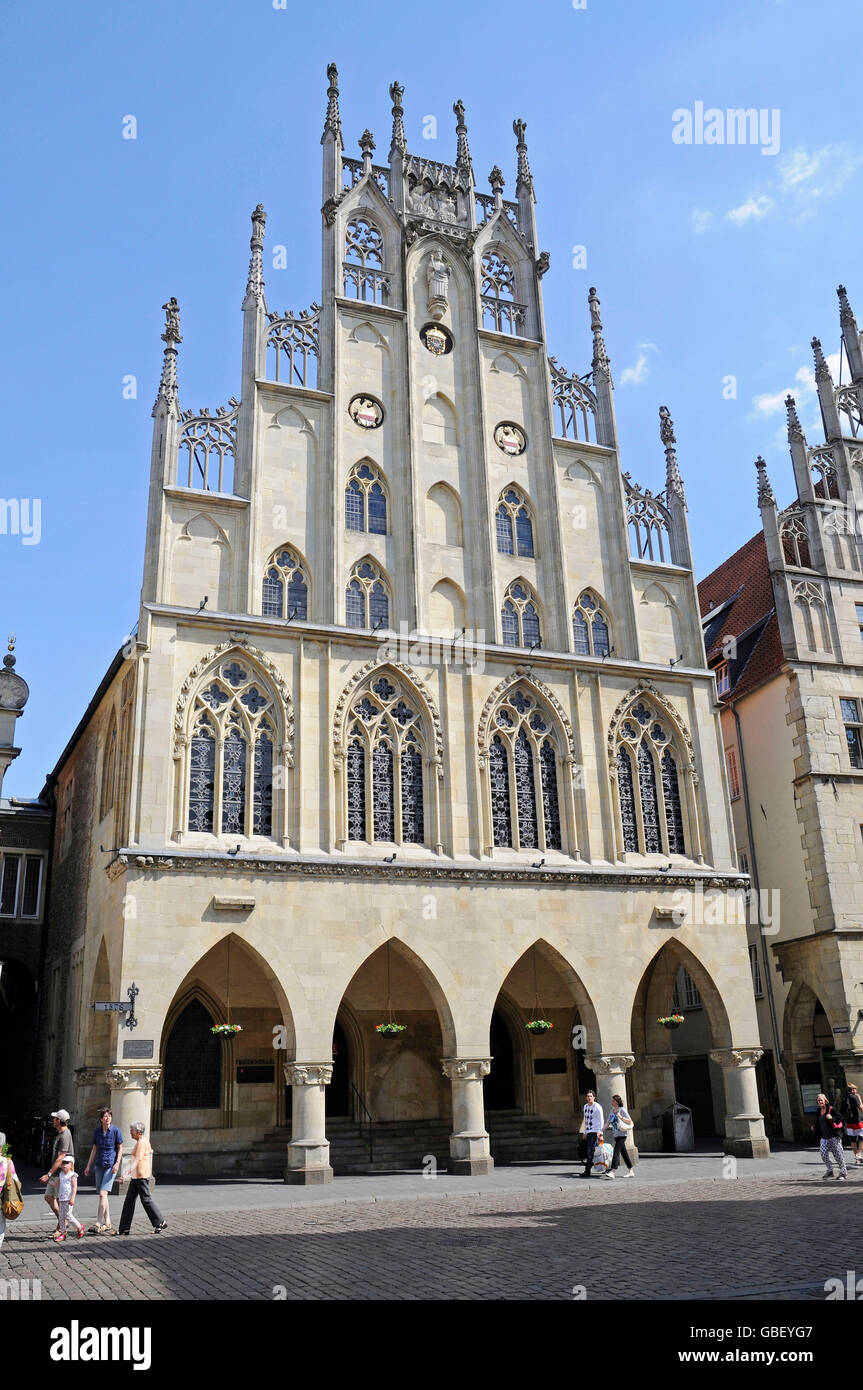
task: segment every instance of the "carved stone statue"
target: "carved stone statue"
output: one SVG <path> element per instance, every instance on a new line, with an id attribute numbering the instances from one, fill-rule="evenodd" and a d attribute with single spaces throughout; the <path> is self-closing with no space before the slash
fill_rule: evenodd
<path id="1" fill-rule="evenodd" d="M 433 319 L 438 320 L 442 318 L 448 309 L 448 289 L 451 269 L 448 263 L 439 251 L 435 250 L 430 255 L 427 268 L 428 298 L 428 311 Z"/>

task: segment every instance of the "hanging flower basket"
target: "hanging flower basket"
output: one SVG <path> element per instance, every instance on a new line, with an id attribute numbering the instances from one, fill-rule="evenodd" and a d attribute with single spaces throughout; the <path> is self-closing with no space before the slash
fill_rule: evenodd
<path id="1" fill-rule="evenodd" d="M 386 1038 L 396 1038 L 401 1034 L 407 1030 L 407 1026 L 393 1022 L 387 1022 L 375 1025 L 375 1031 L 378 1036 Z"/>
<path id="2" fill-rule="evenodd" d="M 545 1019 L 538 1018 L 530 1020 L 526 1024 L 526 1030 L 532 1034 L 545 1034 L 553 1028 L 553 1023 Z"/>
<path id="3" fill-rule="evenodd" d="M 658 1023 L 669 1029 L 673 1029 L 679 1027 L 685 1020 L 683 1014 L 675 1013 L 667 1016 L 662 1016 L 657 1019 Z"/>
<path id="4" fill-rule="evenodd" d="M 211 1033 L 217 1036 L 230 1037 L 243 1031 L 242 1025 L 223 1023 L 211 1027 Z"/>

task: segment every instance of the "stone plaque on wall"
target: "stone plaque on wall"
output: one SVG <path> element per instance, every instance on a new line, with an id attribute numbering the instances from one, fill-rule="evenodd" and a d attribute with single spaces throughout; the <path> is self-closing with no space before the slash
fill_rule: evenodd
<path id="1" fill-rule="evenodd" d="M 134 1039 L 123 1041 L 123 1059 L 152 1059 L 154 1054 L 154 1040 Z"/>

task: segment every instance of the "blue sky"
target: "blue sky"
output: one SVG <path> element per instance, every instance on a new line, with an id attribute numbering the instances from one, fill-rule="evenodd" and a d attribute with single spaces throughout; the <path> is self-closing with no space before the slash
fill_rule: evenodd
<path id="1" fill-rule="evenodd" d="M 843 280 L 863 324 L 863 273 L 859 261 L 863 168 L 858 99 L 846 56 L 859 37 L 860 5 L 851 0 L 727 0 L 722 6 L 636 0 L 543 0 L 538 4 L 441 0 L 431 6 L 327 4 L 276 9 L 272 0 L 58 3 L 7 10 L 3 106 L 5 331 L 1 347 L 5 432 L 1 495 L 42 499 L 41 541 L 0 534 L 0 627 L 17 635 L 19 667 L 33 693 L 17 732 L 23 752 L 6 776 L 4 795 L 35 795 L 68 739 L 114 652 L 136 620 L 141 576 L 153 401 L 159 377 L 163 301 L 176 294 L 182 311 L 181 405 L 214 407 L 237 393 L 250 211 L 261 200 L 268 212 L 267 242 L 289 246 L 287 269 L 265 268 L 270 308 L 302 308 L 320 293 L 320 150 L 328 60 L 339 64 L 346 152 L 368 124 L 385 159 L 390 132 L 389 82 L 403 82 L 409 148 L 449 161 L 456 150 L 452 101 L 463 98 L 478 187 L 497 161 L 514 196 L 514 115 L 525 118 L 542 247 L 552 254 L 544 289 L 550 351 L 572 371 L 590 368 L 587 288 L 598 286 L 615 383 L 623 466 L 648 487 L 664 485 L 657 407 L 668 404 L 675 422 L 698 573 L 703 576 L 758 528 L 753 459 L 764 453 L 780 504 L 791 500 L 781 396 L 795 389 L 804 426 L 817 438 L 809 339 L 818 333 L 829 355 L 839 350 L 836 286 Z M 780 110 L 779 154 L 763 155 L 759 146 L 675 144 L 671 113 L 696 104 Z M 423 141 L 423 118 L 437 117 L 438 141 Z M 121 138 L 126 115 L 137 118 L 137 140 Z M 573 247 L 586 246 L 587 268 L 573 269 Z M 127 375 L 137 377 L 137 400 L 122 398 Z M 724 378 L 737 378 L 737 399 L 723 398 Z"/>

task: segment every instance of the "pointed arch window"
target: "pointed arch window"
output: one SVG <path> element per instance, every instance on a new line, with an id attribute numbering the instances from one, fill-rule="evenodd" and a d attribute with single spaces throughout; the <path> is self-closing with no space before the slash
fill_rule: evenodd
<path id="1" fill-rule="evenodd" d="M 271 557 L 265 572 L 262 589 L 262 616 L 281 618 L 296 618 L 302 621 L 307 620 L 308 600 L 308 584 L 306 570 L 296 553 L 291 548 L 282 548 Z"/>
<path id="2" fill-rule="evenodd" d="M 686 854 L 683 813 L 679 775 L 680 760 L 665 717 L 643 700 L 637 700 L 620 726 L 615 761 L 621 841 L 624 852 L 652 854 Z"/>
<path id="3" fill-rule="evenodd" d="M 354 565 L 346 590 L 346 625 L 351 628 L 372 629 L 389 627 L 389 610 L 390 600 L 387 582 L 380 568 L 370 560 L 364 560 Z"/>
<path id="4" fill-rule="evenodd" d="M 424 845 L 426 820 L 424 799 L 425 719 L 415 694 L 384 674 L 377 674 L 362 685 L 350 704 L 346 753 L 346 840 Z"/>
<path id="5" fill-rule="evenodd" d="M 802 515 L 798 513 L 789 516 L 781 523 L 780 534 L 784 557 L 786 564 L 797 567 L 806 568 L 811 568 L 811 560 L 808 533 L 805 521 Z"/>
<path id="6" fill-rule="evenodd" d="M 345 235 L 345 259 L 343 264 L 345 296 L 370 303 L 383 304 L 388 303 L 390 282 L 384 266 L 384 245 L 382 233 L 376 225 L 366 217 L 356 217 L 347 224 Z"/>
<path id="7" fill-rule="evenodd" d="M 831 648 L 829 626 L 823 591 L 819 585 L 806 581 L 794 585 L 793 592 L 794 605 L 802 621 L 806 647 L 813 651 L 821 650 L 830 652 Z"/>
<path id="8" fill-rule="evenodd" d="M 387 497 L 384 482 L 378 470 L 366 462 L 356 465 L 352 470 L 346 487 L 345 500 L 345 525 L 348 530 L 387 535 Z"/>
<path id="9" fill-rule="evenodd" d="M 112 711 L 111 718 L 103 749 L 102 781 L 100 803 L 100 820 L 105 817 L 114 804 L 115 794 L 117 763 L 117 725 L 116 714 Z"/>
<path id="10" fill-rule="evenodd" d="M 526 306 L 515 302 L 515 272 L 509 261 L 505 259 L 498 249 L 487 251 L 483 256 L 481 266 L 481 298 L 483 327 L 501 333 L 516 335 L 522 332 L 526 316 Z"/>
<path id="11" fill-rule="evenodd" d="M 541 644 L 541 629 L 538 605 L 531 589 L 524 581 L 515 581 L 507 589 L 501 611 L 502 641 L 504 645 L 519 647 L 533 647 Z"/>
<path id="12" fill-rule="evenodd" d="M 608 617 L 600 604 L 590 591 L 584 591 L 577 601 L 573 611 L 573 636 L 575 653 L 581 655 L 607 656 L 610 652 L 610 625 Z"/>
<path id="13" fill-rule="evenodd" d="M 493 846 L 520 849 L 561 850 L 563 845 L 561 811 L 559 797 L 559 740 L 550 714 L 534 694 L 518 686 L 504 697 L 494 716 L 495 731 L 489 744 L 488 761 L 492 840 Z"/>
<path id="14" fill-rule="evenodd" d="M 534 546 L 533 523 L 530 510 L 524 496 L 518 489 L 508 488 L 500 497 L 496 513 L 496 525 L 497 547 L 499 553 L 534 558 Z"/>
<path id="15" fill-rule="evenodd" d="M 251 664 L 234 653 L 208 677 L 194 702 L 189 750 L 187 829 L 192 832 L 271 837 L 273 833 L 273 774 L 276 745 L 275 700 Z"/>

